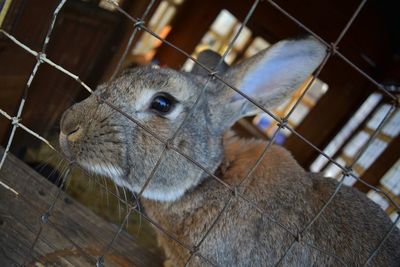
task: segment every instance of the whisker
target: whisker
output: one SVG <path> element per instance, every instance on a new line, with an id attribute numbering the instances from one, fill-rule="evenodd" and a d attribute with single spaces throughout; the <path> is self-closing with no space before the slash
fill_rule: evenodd
<path id="1" fill-rule="evenodd" d="M 115 184 L 117 183 L 113 183 L 115 190 L 115 191 L 117 195 L 118 211 L 118 219 L 121 219 L 121 212 L 120 197 L 120 193 L 117 185 Z"/>
<path id="2" fill-rule="evenodd" d="M 110 205 L 109 200 L 109 193 L 108 184 L 106 178 L 103 176 L 101 176 L 103 183 L 104 184 L 106 189 L 105 191 L 106 199 L 107 207 L 111 206 Z"/>
<path id="3" fill-rule="evenodd" d="M 48 155 L 50 156 L 46 156 L 48 157 L 44 160 L 37 166 L 36 167 L 35 169 L 39 171 L 40 172 L 42 172 L 45 166 L 46 167 L 49 163 L 50 165 L 50 161 L 53 157 L 53 155 Z"/>
<path id="4" fill-rule="evenodd" d="M 71 170 L 70 165 L 65 165 L 64 171 L 65 170 L 61 176 L 61 183 L 59 187 L 61 189 L 63 189 L 64 188 L 66 183 L 68 183 L 70 179 L 69 180 Z"/>
<path id="5" fill-rule="evenodd" d="M 140 204 L 139 199 L 134 192 L 133 194 L 132 192 L 134 200 L 136 204 L 136 208 L 138 209 L 139 223 L 137 234 L 138 235 L 139 235 L 141 230 L 142 224 L 142 217 Z"/>
<path id="6" fill-rule="evenodd" d="M 62 178 L 64 175 L 67 170 L 68 172 L 69 166 L 66 164 L 64 164 L 65 162 L 62 158 L 59 163 L 59 167 L 56 168 L 56 169 L 60 168 L 59 169 L 61 173 L 57 178 L 56 181 L 56 185 L 58 186 L 62 186 L 63 182 L 63 178 Z"/>
<path id="7" fill-rule="evenodd" d="M 123 186 L 122 188 L 124 196 L 125 203 L 126 209 L 127 213 L 129 209 L 128 204 L 127 196 L 125 187 Z M 126 228 L 128 228 L 129 219 L 126 224 Z"/>
<path id="8" fill-rule="evenodd" d="M 60 185 L 60 181 L 61 181 L 64 170 L 61 166 L 62 166 L 64 160 L 62 159 L 60 159 L 56 165 L 57 166 L 52 167 L 53 166 L 49 165 L 51 168 L 51 172 L 50 173 L 45 176 L 47 176 L 46 179 L 50 181 L 55 184 L 55 185 L 59 187 Z M 51 178 L 57 171 L 61 171 L 60 172 L 57 176 L 56 180 L 54 181 L 53 182 Z"/>
<path id="9" fill-rule="evenodd" d="M 109 207 L 109 201 L 108 190 L 109 192 L 108 188 L 107 183 L 104 178 L 104 175 L 103 177 L 102 175 L 105 186 L 106 190 L 106 196 L 107 204 Z M 108 164 L 103 164 L 108 170 L 111 175 L 112 173 L 112 172 L 109 167 Z M 102 151 L 101 149 L 100 152 L 104 158 L 106 158 L 103 152 Z"/>

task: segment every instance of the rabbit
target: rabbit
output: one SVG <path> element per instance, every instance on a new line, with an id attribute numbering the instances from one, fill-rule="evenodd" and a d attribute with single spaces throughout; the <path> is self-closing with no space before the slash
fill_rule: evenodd
<path id="1" fill-rule="evenodd" d="M 305 171 L 284 147 L 272 144 L 258 166 L 247 179 L 243 179 L 261 155 L 268 141 L 238 138 L 229 128 L 241 118 L 257 114 L 260 109 L 199 66 L 195 66 L 191 72 L 145 66 L 127 70 L 114 80 L 99 86 L 91 96 L 66 110 L 61 119 L 59 141 L 64 154 L 89 172 L 109 177 L 118 185 L 136 193 L 142 193 L 141 201 L 147 215 L 186 246 L 195 248 L 193 255 L 185 248 L 158 230 L 157 241 L 166 254 L 165 266 L 251 266 L 359 266 L 364 264 L 394 224 L 380 207 L 354 188 L 342 186 L 332 201 L 317 219 L 306 228 L 334 192 L 338 184 L 336 180 Z M 281 41 L 230 68 L 215 52 L 205 51 L 199 55 L 199 61 L 216 71 L 224 80 L 249 96 L 266 109 L 272 109 L 281 103 L 309 77 L 322 62 L 327 52 L 325 46 L 311 36 Z M 400 266 L 400 231 L 395 227 L 370 262 L 370 266 Z M 129 117 L 134 119 L 159 137 L 152 136 Z M 143 192 L 141 190 L 150 174 L 154 175 Z M 208 173 L 188 159 L 192 158 L 209 171 Z M 153 168 L 162 155 L 158 168 L 152 173 Z M 222 183 L 230 185 L 236 194 Z M 189 113 L 198 98 L 194 111 Z M 164 143 L 160 139 L 168 142 L 167 150 Z M 225 206 L 224 213 L 216 219 Z M 209 174 L 219 177 L 220 182 Z"/>

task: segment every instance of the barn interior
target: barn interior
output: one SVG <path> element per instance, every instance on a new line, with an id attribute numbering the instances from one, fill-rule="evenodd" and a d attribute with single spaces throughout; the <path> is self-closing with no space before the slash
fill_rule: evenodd
<path id="1" fill-rule="evenodd" d="M 113 78 L 124 69 L 147 64 L 157 64 L 162 67 L 190 70 L 195 63 L 172 45 L 195 57 L 204 49 L 211 49 L 223 55 L 243 22 L 247 22 L 225 60 L 230 64 L 234 64 L 283 39 L 314 33 L 328 43 L 332 54 L 312 84 L 305 83 L 284 103 L 272 112 L 281 119 L 295 108 L 288 122 L 298 135 L 284 129 L 275 134 L 279 124 L 266 113 L 240 120 L 233 128 L 242 138 L 258 138 L 270 140 L 287 148 L 305 169 L 315 172 L 324 172 L 327 176 L 340 179 L 343 173 L 330 159 L 344 166 L 352 166 L 352 170 L 362 181 L 347 177 L 344 183 L 365 193 L 376 202 L 395 220 L 397 213 L 395 205 L 363 182 L 376 187 L 400 204 L 400 117 L 398 96 L 400 91 L 400 30 L 399 3 L 389 0 L 347 0 L 261 1 L 248 21 L 245 18 L 255 1 L 205 0 L 201 1 L 181 0 L 120 0 L 113 1 L 132 18 L 136 18 L 164 40 L 159 40 L 122 14 L 115 5 L 106 0 L 68 0 L 59 13 L 45 56 L 72 73 L 92 88 Z M 27 82 L 38 59 L 11 41 L 5 34 L 0 34 L 0 109 L 13 116 L 17 114 L 22 97 L 27 99 L 20 122 L 56 146 L 61 115 L 70 106 L 90 95 L 73 79 L 48 64 L 42 64 L 27 91 Z M 58 0 L 7 0 L 1 6 L 0 27 L 34 51 L 41 51 Z M 67 164 L 44 143 L 18 126 L 11 144 L 9 139 L 15 125 L 4 116 L 0 116 L 0 144 L 4 148 L 10 144 L 10 152 L 56 185 L 65 171 Z M 121 193 L 110 181 L 101 180 L 101 185 L 89 181 L 80 170 L 73 170 L 67 184 L 63 185 L 63 191 L 107 221 L 118 225 L 122 223 L 127 209 L 115 196 L 104 192 L 104 186 L 126 198 L 132 198 L 129 192 Z M 152 227 L 139 216 L 131 215 L 125 230 L 136 238 L 134 242 L 158 255 L 162 253 L 157 248 Z"/>

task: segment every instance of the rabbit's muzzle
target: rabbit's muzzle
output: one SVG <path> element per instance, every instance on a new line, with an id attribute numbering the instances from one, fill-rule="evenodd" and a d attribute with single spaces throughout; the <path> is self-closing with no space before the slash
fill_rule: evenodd
<path id="1" fill-rule="evenodd" d="M 63 115 L 60 123 L 60 127 L 59 142 L 62 150 L 68 158 L 72 159 L 72 154 L 71 152 L 69 143 L 77 142 L 83 135 L 83 129 L 79 124 L 78 122 L 73 119 L 74 115 L 70 108 Z"/>
<path id="2" fill-rule="evenodd" d="M 124 136 L 125 130 L 119 118 L 118 114 L 113 115 L 111 109 L 98 103 L 95 98 L 89 97 L 83 101 L 74 105 L 64 112 L 60 122 L 60 128 L 59 141 L 61 149 L 66 157 L 70 160 L 75 162 L 88 169 L 95 170 L 99 173 L 99 169 L 115 169 L 121 164 L 125 166 L 125 154 L 126 148 Z M 118 170 L 122 169 L 119 166 Z"/>
<path id="3" fill-rule="evenodd" d="M 72 147 L 77 145 L 84 137 L 84 128 L 82 125 L 82 118 L 84 121 L 83 115 L 77 103 L 77 105 L 72 106 L 69 110 L 65 111 L 61 119 L 60 126 L 59 142 L 62 150 L 68 158 L 73 159 Z"/>

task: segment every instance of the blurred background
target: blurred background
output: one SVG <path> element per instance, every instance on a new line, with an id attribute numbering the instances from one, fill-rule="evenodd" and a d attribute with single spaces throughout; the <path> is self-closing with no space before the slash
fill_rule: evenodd
<path id="1" fill-rule="evenodd" d="M 313 144 L 342 165 L 349 165 L 377 127 L 390 108 L 391 100 L 371 82 L 341 59 L 334 56 L 329 61 L 290 117 L 288 123 Z M 68 0 L 57 20 L 48 48 L 47 57 L 77 75 L 93 88 L 109 79 L 115 71 L 133 30 L 133 24 L 105 0 Z M 163 38 L 196 57 L 199 52 L 205 49 L 211 49 L 222 54 L 240 26 L 252 4 L 249 0 L 236 1 L 220 0 L 164 0 L 156 1 L 145 20 L 147 27 Z M 340 43 L 339 49 L 349 60 L 395 95 L 399 95 L 400 81 L 400 29 L 398 1 L 380 0 L 369 0 Z M 33 130 L 56 144 L 60 117 L 65 109 L 89 95 L 75 80 L 43 63 L 31 86 L 22 122 Z M 378 187 L 400 202 L 400 112 L 396 110 L 355 165 L 354 172 L 370 184 Z M 305 30 L 264 0 L 258 7 L 226 58 L 228 64 L 233 64 L 256 53 L 282 39 L 304 34 Z M 34 50 L 40 50 L 58 0 L 6 0 L 1 3 L 0 24 L 3 29 Z M 277 0 L 276 2 L 290 14 L 328 42 L 334 42 L 338 37 L 360 2 L 359 0 L 309 0 L 297 1 Z M 0 34 L 0 108 L 11 114 L 15 114 L 28 78 L 37 60 Z M 143 31 L 139 31 L 129 48 L 127 56 L 123 60 L 123 66 L 127 67 L 152 63 L 177 69 L 191 70 L 194 63 L 182 54 Z M 72 196 L 104 218 L 115 223 L 120 222 L 125 210 L 117 199 L 109 196 L 87 177 L 75 170 L 65 190 Z M 50 180 L 56 181 L 63 171 L 65 163 L 42 143 L 23 131 L 18 130 L 11 151 Z M 324 172 L 328 177 L 341 178 L 341 170 L 301 139 L 285 130 L 278 134 L 275 142 L 289 149 L 303 167 L 314 172 Z M 270 139 L 277 126 L 276 122 L 266 114 L 261 113 L 254 117 L 243 119 L 234 126 L 234 130 L 244 138 Z M 148 225 L 140 223 L 138 217 L 133 217 L 127 229 L 135 234 L 141 233 L 143 245 L 155 250 L 155 239 Z M 394 218 L 394 207 L 385 198 L 350 177 L 344 182 L 366 193 Z M 119 6 L 134 18 L 141 17 L 149 1 L 139 0 L 118 0 Z M 278 116 L 283 117 L 293 106 L 308 84 L 309 80 L 295 92 L 291 98 L 273 111 Z M 0 141 L 3 148 L 7 143 L 12 124 L 0 116 Z M 109 182 L 102 180 L 110 190 L 121 191 Z"/>

